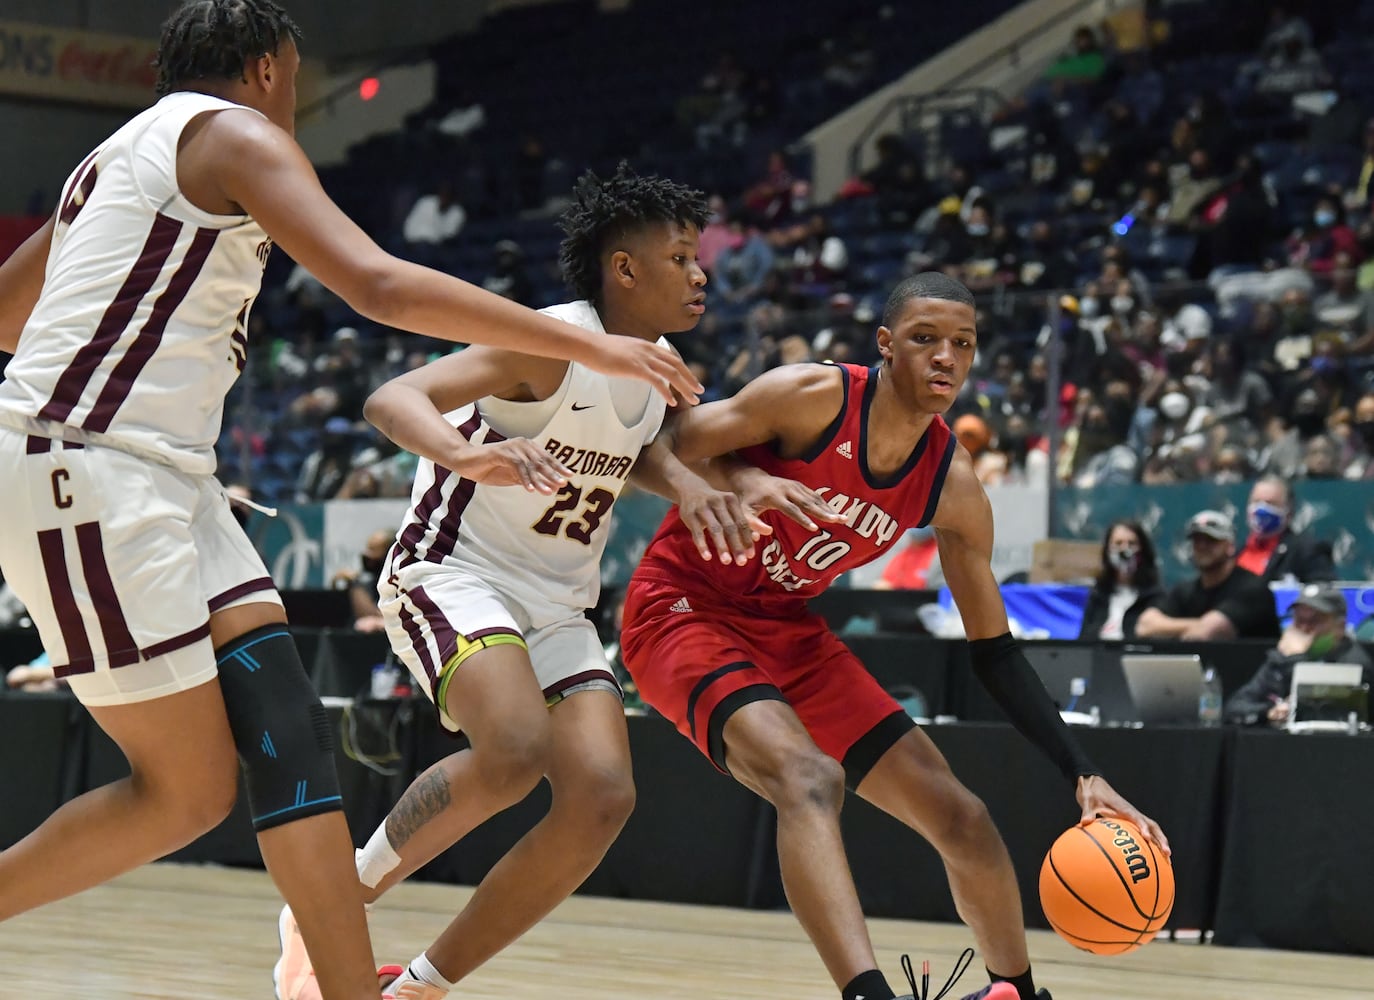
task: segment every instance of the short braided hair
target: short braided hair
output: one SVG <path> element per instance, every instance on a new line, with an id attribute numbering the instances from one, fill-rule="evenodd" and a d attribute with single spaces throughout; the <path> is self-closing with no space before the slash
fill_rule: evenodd
<path id="1" fill-rule="evenodd" d="M 704 228 L 709 215 L 706 197 L 701 191 L 657 176 L 639 176 L 625 161 L 621 161 L 615 174 L 605 180 L 589 170 L 580 177 L 574 188 L 572 202 L 558 221 L 565 235 L 560 247 L 559 264 L 565 282 L 576 297 L 597 303 L 601 296 L 601 257 L 608 245 L 651 223 L 670 222 Z"/>
<path id="2" fill-rule="evenodd" d="M 246 62 L 270 54 L 276 55 L 283 42 L 300 42 L 301 30 L 280 5 L 271 0 L 185 0 L 164 23 L 155 63 L 158 72 L 156 90 L 159 96 L 183 89 L 190 80 L 242 80 Z"/>

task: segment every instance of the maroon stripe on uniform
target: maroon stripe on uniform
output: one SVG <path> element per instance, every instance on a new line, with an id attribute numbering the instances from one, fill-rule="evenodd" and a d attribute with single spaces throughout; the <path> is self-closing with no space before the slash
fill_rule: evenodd
<path id="1" fill-rule="evenodd" d="M 86 173 L 86 169 L 101 151 L 98 149 L 91 152 L 71 176 L 70 183 L 64 192 L 60 204 L 61 212 L 58 220 L 65 224 L 73 222 L 85 200 L 94 188 L 97 172 L 94 166 Z M 82 191 L 82 203 L 78 204 L 72 199 L 79 183 Z"/>
<path id="2" fill-rule="evenodd" d="M 174 219 L 158 214 L 137 260 L 114 299 L 104 313 L 91 340 L 85 343 L 59 378 L 51 398 L 38 414 L 40 418 L 64 422 L 80 401 L 96 370 L 124 333 L 138 306 L 157 280 L 183 225 Z"/>
<path id="3" fill-rule="evenodd" d="M 144 648 L 141 652 L 144 659 L 149 659 L 169 653 L 185 647 L 210 636 L 211 632 L 211 626 L 208 619 L 204 624 L 195 629 Z"/>
<path id="4" fill-rule="evenodd" d="M 453 553 L 456 545 L 463 514 L 471 501 L 477 484 L 473 480 L 461 479 L 449 497 L 448 506 L 443 519 L 437 527 L 434 540 L 424 555 L 425 561 L 438 563 Z"/>
<path id="5" fill-rule="evenodd" d="M 155 352 L 171 316 L 183 301 L 191 286 L 202 270 L 218 236 L 218 230 L 199 228 L 181 262 L 173 273 L 165 290 L 157 299 L 149 316 L 133 343 L 115 366 L 100 393 L 94 406 L 82 425 L 85 430 L 105 433 L 120 407 L 128 397 L 135 382 Z"/>
<path id="6" fill-rule="evenodd" d="M 31 455 L 46 454 L 50 452 L 52 448 L 52 439 L 42 437 L 35 435 L 28 435 L 26 445 L 26 454 Z"/>
<path id="7" fill-rule="evenodd" d="M 50 529 L 37 532 L 37 537 L 47 583 L 69 662 L 73 665 L 93 663 L 92 651 L 75 597 L 67 568 L 61 529 Z"/>
<path id="8" fill-rule="evenodd" d="M 436 528 L 434 539 L 424 556 L 424 561 L 439 562 L 452 554 L 456 546 L 463 515 L 475 492 L 476 482 L 466 479 L 461 479 L 450 495 L 444 517 Z M 457 428 L 462 436 L 470 439 L 481 425 L 481 418 L 475 409 L 473 415 Z M 489 429 L 484 442 L 492 444 L 492 435 L 496 433 Z"/>
<path id="9" fill-rule="evenodd" d="M 269 576 L 248 581 L 210 598 L 208 602 L 208 608 L 211 613 L 218 611 L 227 605 L 247 595 L 260 592 L 275 590 L 275 584 Z"/>
<path id="10" fill-rule="evenodd" d="M 404 557 L 396 561 L 395 567 L 400 568 L 417 560 L 416 549 L 427 532 L 429 519 L 437 509 L 442 499 L 442 489 L 451 472 L 443 467 L 435 466 L 435 478 L 433 484 L 422 496 L 420 501 L 413 509 L 415 520 L 403 530 L 396 543 L 404 552 Z"/>
<path id="11" fill-rule="evenodd" d="M 423 615 L 434 637 L 439 656 L 440 665 L 446 662 L 457 650 L 457 634 L 435 602 L 427 594 L 421 586 L 406 590 L 406 594 Z"/>
<path id="12" fill-rule="evenodd" d="M 139 658 L 138 646 L 130 632 L 112 580 L 104 554 L 99 522 L 85 522 L 75 527 L 78 549 L 88 590 L 100 624 L 103 639 L 111 667 L 125 666 L 137 662 Z"/>
<path id="13" fill-rule="evenodd" d="M 403 602 L 399 606 L 399 617 L 403 628 L 410 640 L 413 648 L 429 680 L 432 700 L 437 704 L 438 672 L 429 651 L 423 632 L 418 623 Z"/>

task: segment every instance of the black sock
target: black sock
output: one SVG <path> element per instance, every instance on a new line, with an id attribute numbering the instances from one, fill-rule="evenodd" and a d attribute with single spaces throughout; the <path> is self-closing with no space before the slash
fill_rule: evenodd
<path id="1" fill-rule="evenodd" d="M 857 975 L 841 992 L 843 1000 L 894 1000 L 895 995 L 880 970 L 874 969 Z"/>
<path id="2" fill-rule="evenodd" d="M 1013 985 L 1017 990 L 1021 1000 L 1035 1000 L 1035 988 L 1031 970 L 1028 966 L 1026 971 L 1016 976 L 1003 976 L 987 971 L 991 982 L 1007 982 Z"/>

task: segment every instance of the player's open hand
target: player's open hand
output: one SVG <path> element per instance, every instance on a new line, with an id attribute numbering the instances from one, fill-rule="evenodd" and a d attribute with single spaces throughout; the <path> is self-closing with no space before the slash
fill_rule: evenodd
<path id="1" fill-rule="evenodd" d="M 819 523 L 837 523 L 843 521 L 843 516 L 830 507 L 814 490 L 794 480 L 773 476 L 757 469 L 739 471 L 731 476 L 731 482 L 747 509 L 757 514 L 767 510 L 776 510 L 808 530 L 815 531 Z"/>
<path id="2" fill-rule="evenodd" d="M 611 375 L 635 378 L 647 382 L 671 405 L 677 405 L 679 399 L 688 404 L 696 404 L 704 387 L 690 372 L 681 358 L 669 348 L 628 336 L 606 336 L 595 339 L 595 354 L 583 360 L 587 367 Z"/>
<path id="3" fill-rule="evenodd" d="M 1142 813 L 1116 792 L 1104 778 L 1095 775 L 1078 778 L 1076 794 L 1082 810 L 1080 825 L 1087 825 L 1100 816 L 1112 816 L 1127 819 L 1141 830 L 1142 834 L 1166 854 L 1171 856 L 1171 849 L 1162 828 L 1153 820 Z"/>
<path id="4" fill-rule="evenodd" d="M 527 491 L 551 495 L 567 483 L 572 471 L 528 438 L 512 438 L 497 443 L 468 446 L 450 465 L 452 471 L 472 481 L 492 486 L 523 486 Z"/>
<path id="5" fill-rule="evenodd" d="M 762 534 L 771 533 L 771 529 L 745 506 L 734 492 L 714 489 L 703 480 L 697 486 L 681 490 L 678 501 L 679 514 L 690 533 L 703 560 L 711 561 L 714 553 L 722 563 L 743 565 L 755 555 L 755 543 Z"/>

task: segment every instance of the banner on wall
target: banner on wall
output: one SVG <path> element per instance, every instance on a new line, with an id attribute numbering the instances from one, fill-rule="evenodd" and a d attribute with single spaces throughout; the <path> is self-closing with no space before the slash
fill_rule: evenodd
<path id="1" fill-rule="evenodd" d="M 1196 575 L 1189 562 L 1189 545 L 1184 533 L 1187 520 L 1199 510 L 1216 509 L 1231 516 L 1236 526 L 1238 547 L 1244 544 L 1246 535 L 1245 510 L 1250 484 L 1189 483 L 1160 486 L 1135 485 L 1061 490 L 1057 497 L 1055 537 L 1100 541 L 1109 525 L 1117 519 L 1137 520 L 1150 535 L 1156 547 L 1162 575 L 1166 583 L 1175 583 Z M 1329 481 L 1303 481 L 1294 485 L 1295 499 L 1294 526 L 1331 543 L 1340 578 L 1351 581 L 1374 580 L 1374 496 L 1365 484 L 1333 480 Z"/>
<path id="2" fill-rule="evenodd" d="M 155 40 L 41 26 L 20 22 L 0 20 L 0 94 L 132 108 L 147 108 L 155 99 L 156 71 L 152 63 L 158 46 Z"/>
<path id="3" fill-rule="evenodd" d="M 328 586 L 338 571 L 357 569 L 360 553 L 369 535 L 377 530 L 395 534 L 409 505 L 406 499 L 334 501 L 316 504 L 282 505 L 276 519 L 253 513 L 248 530 L 278 587 L 285 589 L 316 589 Z M 1045 537 L 1047 497 L 1044 490 L 1017 486 L 989 490 L 996 527 L 992 569 L 999 580 L 1029 569 L 1035 542 Z M 603 587 L 619 587 L 627 583 L 670 505 L 659 497 L 635 491 L 618 499 L 601 568 Z M 840 586 L 866 587 L 881 574 L 881 560 L 841 578 Z"/>

